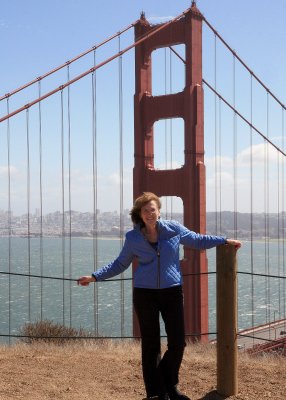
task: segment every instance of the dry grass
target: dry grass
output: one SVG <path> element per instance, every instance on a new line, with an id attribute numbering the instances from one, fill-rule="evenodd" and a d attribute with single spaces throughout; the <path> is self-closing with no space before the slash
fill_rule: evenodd
<path id="1" fill-rule="evenodd" d="M 43 343 L 51 343 L 61 345 L 72 342 L 69 338 L 73 338 L 72 340 L 76 342 L 78 337 L 80 342 L 80 339 L 85 337 L 88 338 L 92 336 L 90 333 L 81 328 L 77 329 L 71 327 L 67 327 L 61 324 L 54 323 L 53 321 L 47 320 L 42 320 L 37 322 L 29 323 L 25 323 L 20 331 L 20 335 L 22 335 L 21 341 L 25 343 L 30 344 L 38 342 Z"/>
<path id="2" fill-rule="evenodd" d="M 49 399 L 60 400 L 64 399 L 75 400 L 107 400 L 112 399 L 121 400 L 125 399 L 132 400 L 142 399 L 145 394 L 141 375 L 140 348 L 138 342 L 103 342 L 96 344 L 86 341 L 82 343 L 75 343 L 59 346 L 54 344 L 36 343 L 29 345 L 22 343 L 8 347 L 0 346 L 0 400 L 45 400 Z M 242 353 L 239 358 L 239 395 L 228 399 L 250 400 L 267 399 L 284 400 L 286 391 L 286 359 L 274 357 L 252 358 Z M 180 388 L 194 400 L 201 400 L 222 399 L 215 393 L 216 383 L 216 361 L 215 348 L 210 345 L 189 345 L 186 349 L 180 376 Z"/>

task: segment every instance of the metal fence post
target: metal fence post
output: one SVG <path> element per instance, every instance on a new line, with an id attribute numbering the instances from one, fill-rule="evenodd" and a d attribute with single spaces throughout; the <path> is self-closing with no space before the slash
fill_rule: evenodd
<path id="1" fill-rule="evenodd" d="M 216 270 L 217 268 L 217 389 L 218 393 L 224 396 L 228 396 L 237 395 L 238 391 L 238 375 L 237 358 L 238 354 L 237 343 L 237 271 L 236 250 L 234 246 L 228 245 L 222 245 L 217 247 Z"/>

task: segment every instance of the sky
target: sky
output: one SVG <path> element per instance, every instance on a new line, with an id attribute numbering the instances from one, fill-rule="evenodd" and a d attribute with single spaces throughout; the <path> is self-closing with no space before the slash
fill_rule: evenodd
<path id="1" fill-rule="evenodd" d="M 106 1 L 90 0 L 67 0 L 43 2 L 32 0 L 23 1 L 19 0 L 13 0 L 8 2 L 2 1 L 0 21 L 1 39 L 1 93 L 6 93 L 25 82 L 29 81 L 64 62 L 119 30 L 139 18 L 141 11 L 145 11 L 147 19 L 157 21 L 164 17 L 168 19 L 179 14 L 190 6 L 191 1 L 151 0 L 143 1 L 133 0 L 125 0 L 121 2 L 113 0 Z M 241 0 L 237 1 L 221 0 L 198 0 L 197 5 L 205 17 L 248 64 L 279 97 L 285 96 L 286 79 L 285 74 L 285 60 L 286 56 L 284 51 L 286 30 L 285 25 L 285 15 L 286 5 L 284 0 L 276 0 L 270 3 L 266 0 Z"/>
<path id="2" fill-rule="evenodd" d="M 152 0 L 142 1 L 136 0 L 110 1 L 86 0 L 53 0 L 46 2 L 31 0 L 2 1 L 0 20 L 0 47 L 1 51 L 0 76 L 1 96 L 60 65 L 117 32 L 139 18 L 143 10 L 150 23 L 158 23 L 175 17 L 191 5 L 191 1 Z M 197 5 L 204 16 L 271 91 L 285 104 L 286 100 L 286 61 L 285 42 L 286 36 L 285 17 L 286 5 L 285 0 L 276 0 L 270 4 L 268 0 L 231 0 L 198 0 Z M 108 162 L 109 187 L 107 183 L 100 198 L 100 208 L 112 209 L 114 205 L 110 200 L 110 190 L 118 181 L 117 167 L 111 168 L 112 162 Z M 84 173 L 78 168 L 73 169 L 73 183 L 75 185 L 74 208 L 91 208 L 77 194 L 80 190 Z M 15 185 L 12 184 L 12 206 L 20 213 L 25 211 L 26 206 L 21 208 L 17 199 L 21 198 L 20 189 L 16 189 L 17 181 L 21 176 L 21 166 L 14 166 L 12 153 L 11 172 L 15 167 Z M 132 156 L 126 165 L 126 207 L 130 208 L 132 171 Z M 232 179 L 229 172 L 230 155 L 226 156 L 222 160 L 227 169 L 218 178 Z M 14 153 L 15 158 L 22 150 L 25 140 L 12 139 L 15 148 Z M 247 154 L 248 146 L 239 142 L 238 163 Z M 0 176 L 6 173 L 5 155 L 0 153 Z M 132 99 L 127 102 L 126 119 L 130 119 L 132 112 Z M 46 211 L 61 207 L 59 202 L 52 205 L 52 200 L 50 206 L 46 204 Z M 255 151 L 265 151 L 263 145 L 257 140 Z M 209 164 L 214 168 L 214 155 L 209 153 Z M 214 177 L 210 174 L 208 182 L 212 195 L 212 182 Z M 0 198 L 0 209 L 5 209 L 5 196 L 2 196 L 3 205 Z M 250 208 L 243 204 L 242 209 L 247 212 Z M 30 208 L 39 207 L 34 201 Z M 126 129 L 131 130 L 131 124 L 126 124 Z M 112 153 L 109 160 L 116 158 Z M 0 181 L 5 186 L 5 178 Z M 231 208 L 227 203 L 224 208 Z M 109 139 L 101 139 L 108 143 Z M 78 164 L 82 162 L 79 157 Z M 91 195 L 86 192 L 86 197 Z M 50 151 L 49 156 L 53 159 Z"/>

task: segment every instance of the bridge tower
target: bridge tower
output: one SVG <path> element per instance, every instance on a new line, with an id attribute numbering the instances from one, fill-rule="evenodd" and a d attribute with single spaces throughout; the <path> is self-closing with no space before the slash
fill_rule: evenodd
<path id="1" fill-rule="evenodd" d="M 135 86 L 134 107 L 135 163 L 133 173 L 133 194 L 135 198 L 145 191 L 155 192 L 158 196 L 178 196 L 183 200 L 184 225 L 195 232 L 206 233 L 206 214 L 205 185 L 203 107 L 202 68 L 202 16 L 194 1 L 191 7 L 183 17 L 171 23 L 136 46 L 135 55 Z M 208 333 L 208 276 L 199 274 L 207 272 L 207 260 L 205 251 L 200 251 L 184 248 L 184 258 L 181 262 L 183 274 L 197 274 L 184 278 L 185 319 L 186 334 L 197 334 L 189 338 L 196 340 L 207 341 L 209 337 L 201 334 Z M 152 96 L 152 70 L 151 59 L 152 51 L 159 48 L 172 46 L 178 44 L 185 44 L 185 86 L 182 92 L 172 94 L 156 96 Z M 156 121 L 171 118 L 182 118 L 184 122 L 184 164 L 181 168 L 170 170 L 158 170 L 154 168 L 154 143 L 153 126 Z M 161 25 L 150 26 L 143 13 L 135 26 L 135 40 L 138 40 Z M 134 335 L 139 337 L 140 333 L 137 321 L 134 315 Z"/>

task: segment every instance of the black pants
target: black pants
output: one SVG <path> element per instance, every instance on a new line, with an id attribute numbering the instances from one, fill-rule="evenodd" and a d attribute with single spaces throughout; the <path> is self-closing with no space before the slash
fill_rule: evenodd
<path id="1" fill-rule="evenodd" d="M 165 289 L 148 289 L 134 288 L 133 297 L 134 306 L 139 322 L 142 340 L 142 363 L 143 375 L 147 396 L 148 397 L 159 395 L 166 392 L 167 388 L 177 384 L 180 366 L 182 361 L 185 344 L 184 317 L 183 306 L 183 294 L 182 285 Z M 167 350 L 161 359 L 161 352 L 160 329 L 159 318 L 160 312 L 164 322 L 167 335 Z"/>

